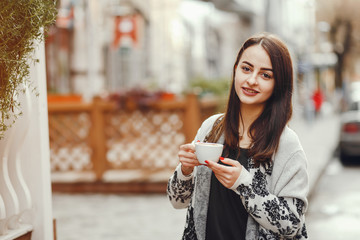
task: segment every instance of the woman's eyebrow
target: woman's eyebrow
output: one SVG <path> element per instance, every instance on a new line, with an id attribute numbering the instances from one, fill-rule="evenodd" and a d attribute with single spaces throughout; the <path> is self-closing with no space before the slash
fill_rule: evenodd
<path id="1" fill-rule="evenodd" d="M 273 69 L 271 68 L 261 68 L 259 69 L 273 72 Z M 243 63 L 247 64 L 252 67 L 254 67 L 254 65 L 247 61 L 243 61 Z"/>

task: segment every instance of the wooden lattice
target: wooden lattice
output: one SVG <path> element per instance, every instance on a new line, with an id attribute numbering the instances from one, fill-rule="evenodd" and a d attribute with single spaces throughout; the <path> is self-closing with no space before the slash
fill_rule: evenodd
<path id="1" fill-rule="evenodd" d="M 196 96 L 191 96 L 184 99 L 169 101 L 159 101 L 145 108 L 131 107 L 133 108 L 120 107 L 112 102 L 97 98 L 91 103 L 63 103 L 49 104 L 49 126 L 51 161 L 51 167 L 54 181 L 63 181 L 67 182 L 82 181 L 117 182 L 139 181 L 162 182 L 166 181 L 179 161 L 177 156 L 180 145 L 193 139 L 202 120 L 214 113 L 217 103 L 212 101 L 198 103 Z"/>
<path id="2" fill-rule="evenodd" d="M 78 171 L 91 169 L 92 165 L 91 158 L 92 150 L 89 144 L 89 137 L 91 122 L 89 113 L 85 112 L 78 112 L 70 113 L 64 112 L 66 113 L 54 113 L 49 116 L 49 126 L 50 146 L 51 168 L 52 171 L 65 171 L 74 170 Z"/>
<path id="3" fill-rule="evenodd" d="M 177 155 L 180 144 L 184 143 L 185 137 L 182 130 L 183 126 L 183 111 L 178 110 L 166 111 L 149 110 L 145 111 L 136 110 L 131 112 L 122 111 L 109 113 L 106 116 L 105 132 L 107 141 L 107 160 L 111 168 L 120 169 L 139 169 L 152 170 L 167 169 L 175 167 L 178 162 Z"/>

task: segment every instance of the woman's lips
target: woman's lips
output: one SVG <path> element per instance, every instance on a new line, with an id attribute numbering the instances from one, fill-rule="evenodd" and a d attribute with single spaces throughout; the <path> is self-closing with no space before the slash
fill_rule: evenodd
<path id="1" fill-rule="evenodd" d="M 258 91 L 248 88 L 243 87 L 242 89 L 244 94 L 250 96 L 254 96 L 259 93 Z"/>

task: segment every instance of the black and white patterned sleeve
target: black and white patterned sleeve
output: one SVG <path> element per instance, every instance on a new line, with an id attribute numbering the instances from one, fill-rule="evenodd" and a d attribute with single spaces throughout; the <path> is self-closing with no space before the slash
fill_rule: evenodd
<path id="1" fill-rule="evenodd" d="M 265 235 L 267 232 L 272 236 L 284 237 L 287 239 L 298 239 L 307 238 L 305 229 L 304 216 L 307 206 L 308 179 L 306 169 L 306 164 L 303 160 L 304 157 L 302 151 L 292 155 L 292 159 L 287 162 L 276 184 L 280 186 L 277 187 L 278 191 L 277 195 L 273 194 L 268 191 L 266 175 L 269 173 L 263 168 L 259 168 L 247 170 L 243 169 L 241 174 L 238 180 L 231 189 L 240 195 L 242 201 L 249 214 L 260 224 L 262 231 L 261 233 Z"/>
<path id="2" fill-rule="evenodd" d="M 194 189 L 196 170 L 195 166 L 193 173 L 188 176 L 183 176 L 181 169 L 181 164 L 179 164 L 175 170 L 174 174 L 170 178 L 168 182 L 167 190 L 167 194 L 172 205 L 176 208 L 185 208 L 189 205 Z M 215 114 L 210 117 L 203 122 L 201 126 L 198 130 L 196 136 L 192 142 L 193 144 L 197 141 L 203 141 L 211 129 L 212 129 L 213 125 L 219 117 L 223 116 L 223 114 Z"/>
<path id="3" fill-rule="evenodd" d="M 174 208 L 181 209 L 179 208 L 184 208 L 188 207 L 189 204 L 193 193 L 194 187 L 194 172 L 188 176 L 184 176 L 182 173 L 181 168 L 181 164 L 179 164 L 176 169 L 174 173 L 170 178 L 168 182 L 167 189 L 167 195 Z"/>

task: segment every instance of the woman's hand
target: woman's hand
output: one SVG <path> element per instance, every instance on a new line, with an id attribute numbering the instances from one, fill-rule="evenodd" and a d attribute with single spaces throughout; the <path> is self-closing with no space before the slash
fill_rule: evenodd
<path id="1" fill-rule="evenodd" d="M 225 166 L 211 161 L 204 161 L 206 162 L 208 167 L 213 171 L 216 177 L 222 185 L 228 188 L 232 187 L 240 175 L 242 169 L 242 165 L 237 161 L 227 158 L 223 158 L 221 157 L 220 159 L 223 163 L 228 165 L 229 166 Z"/>
<path id="2" fill-rule="evenodd" d="M 184 175 L 188 175 L 192 173 L 195 166 L 196 166 L 200 165 L 196 157 L 195 152 L 195 146 L 192 144 L 185 144 L 180 146 L 180 149 L 178 153 L 179 160 L 181 163 L 181 168 L 182 172 Z"/>

